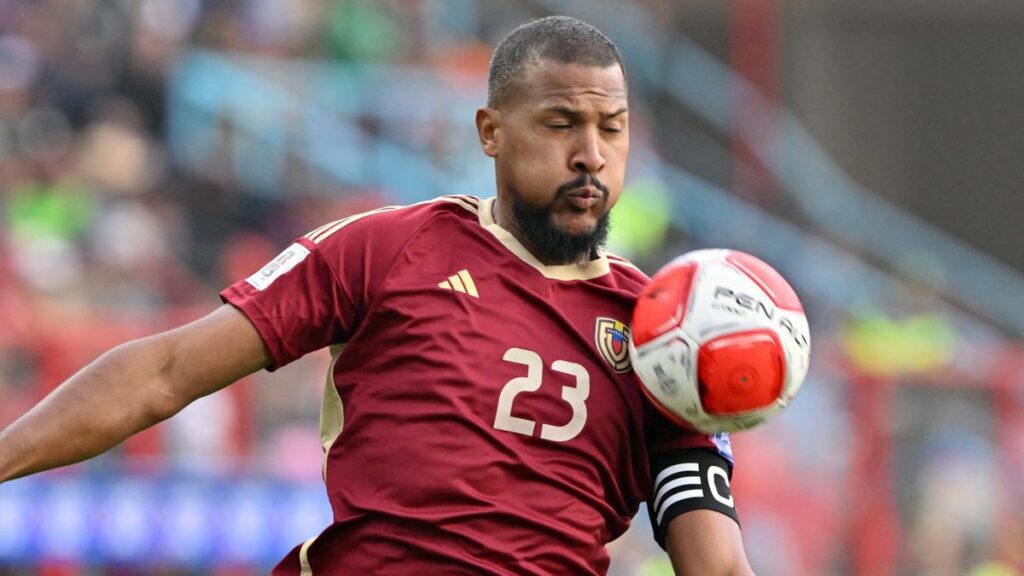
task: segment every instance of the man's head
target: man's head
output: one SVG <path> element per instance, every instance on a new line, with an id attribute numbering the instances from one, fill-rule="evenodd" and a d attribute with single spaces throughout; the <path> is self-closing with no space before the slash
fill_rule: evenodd
<path id="1" fill-rule="evenodd" d="M 488 106 L 477 111 L 477 127 L 484 152 L 495 159 L 498 194 L 498 222 L 519 238 L 538 257 L 548 265 L 584 261 L 605 241 L 609 211 L 621 193 L 629 147 L 626 79 L 622 58 L 614 44 L 598 29 L 569 17 L 548 17 L 518 27 L 497 46 L 491 62 L 488 85 Z"/>

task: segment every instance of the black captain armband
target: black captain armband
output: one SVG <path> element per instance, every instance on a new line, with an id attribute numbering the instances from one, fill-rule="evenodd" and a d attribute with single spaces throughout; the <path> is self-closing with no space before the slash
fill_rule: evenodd
<path id="1" fill-rule="evenodd" d="M 732 471 L 731 463 L 715 451 L 706 449 L 689 449 L 656 456 L 651 463 L 651 472 L 653 479 L 653 491 L 648 502 L 648 511 L 655 537 L 659 545 L 664 549 L 668 526 L 673 518 L 686 512 L 702 509 L 714 510 L 728 516 L 739 524 L 739 520 L 729 483 Z"/>

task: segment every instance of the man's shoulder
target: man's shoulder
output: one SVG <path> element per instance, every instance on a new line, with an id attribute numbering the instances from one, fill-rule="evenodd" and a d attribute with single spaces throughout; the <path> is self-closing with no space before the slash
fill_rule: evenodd
<path id="1" fill-rule="evenodd" d="M 605 256 L 609 264 L 609 270 L 617 284 L 620 284 L 637 293 L 650 281 L 650 278 L 641 270 L 626 258 L 610 253 L 606 253 Z"/>
<path id="2" fill-rule="evenodd" d="M 447 195 L 404 206 L 398 208 L 397 212 L 404 218 L 411 219 L 429 220 L 444 215 L 452 215 L 473 222 L 477 222 L 481 201 L 478 197 L 466 195 Z"/>
<path id="3" fill-rule="evenodd" d="M 432 222 L 447 216 L 472 222 L 477 222 L 480 201 L 477 197 L 462 195 L 443 196 L 413 204 L 386 206 L 370 211 L 352 215 L 327 223 L 305 235 L 306 239 L 314 244 L 331 244 L 331 239 L 339 240 L 345 236 L 368 237 L 378 240 L 408 238 Z"/>

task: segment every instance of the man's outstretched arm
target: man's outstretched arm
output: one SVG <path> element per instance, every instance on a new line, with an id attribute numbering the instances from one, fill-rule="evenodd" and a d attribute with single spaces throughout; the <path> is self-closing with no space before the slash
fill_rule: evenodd
<path id="1" fill-rule="evenodd" d="M 671 559 L 675 572 L 679 576 L 754 576 L 749 565 L 741 537 L 739 526 L 732 518 L 715 511 L 702 509 L 688 512 L 675 517 L 669 525 L 665 543 L 666 549 Z"/>
<path id="2" fill-rule="evenodd" d="M 194 400 L 214 392 L 270 363 L 270 358 L 261 338 L 247 318 L 231 305 L 224 305 L 207 316 L 171 331 L 128 342 L 112 349 L 74 375 L 28 412 L 0 433 L 0 482 L 85 460 L 108 450 L 134 434 L 174 415 Z"/>

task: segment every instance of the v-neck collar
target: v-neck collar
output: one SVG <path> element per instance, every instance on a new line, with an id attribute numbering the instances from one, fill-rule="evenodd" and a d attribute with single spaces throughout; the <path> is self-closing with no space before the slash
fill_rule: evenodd
<path id="1" fill-rule="evenodd" d="M 541 262 L 517 239 L 510 232 L 499 225 L 494 219 L 493 210 L 496 198 L 493 197 L 481 200 L 478 215 L 480 225 L 491 234 L 507 249 L 516 257 L 541 273 L 544 277 L 554 280 L 564 281 L 581 280 L 590 280 L 607 274 L 610 269 L 604 250 L 599 249 L 597 259 L 582 264 L 546 265 Z"/>

